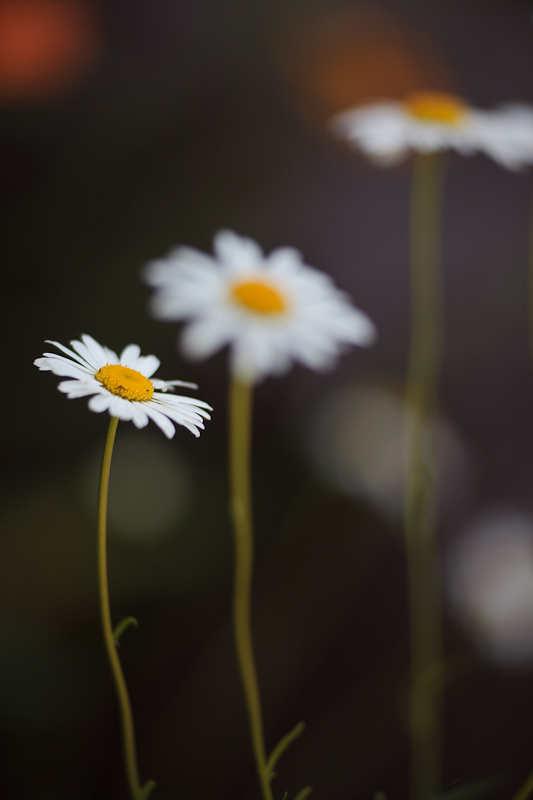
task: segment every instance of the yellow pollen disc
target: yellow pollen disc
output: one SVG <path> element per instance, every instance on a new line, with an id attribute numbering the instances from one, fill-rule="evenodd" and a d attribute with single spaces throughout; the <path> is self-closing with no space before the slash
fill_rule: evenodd
<path id="1" fill-rule="evenodd" d="M 147 401 L 151 399 L 154 391 L 153 383 L 139 372 L 118 364 L 116 365 L 107 365 L 101 368 L 95 375 L 96 379 L 111 393 L 129 400 L 142 401 Z"/>
<path id="2" fill-rule="evenodd" d="M 270 286 L 259 281 L 250 281 L 234 285 L 232 289 L 232 297 L 241 305 L 254 312 L 262 314 L 274 314 L 283 312 L 286 308 L 286 301 L 278 291 Z"/>
<path id="3" fill-rule="evenodd" d="M 410 95 L 405 101 L 409 114 L 417 119 L 422 121 L 453 125 L 459 123 L 465 115 L 468 106 L 459 98 L 451 94 L 434 92 L 419 92 Z"/>

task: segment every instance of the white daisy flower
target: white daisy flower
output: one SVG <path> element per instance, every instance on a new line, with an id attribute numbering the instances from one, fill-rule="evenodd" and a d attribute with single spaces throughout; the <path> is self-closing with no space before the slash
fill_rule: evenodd
<path id="1" fill-rule="evenodd" d="M 60 383 L 57 388 L 66 394 L 69 399 L 91 396 L 88 405 L 90 410 L 99 413 L 106 411 L 112 416 L 127 421 L 131 420 L 137 428 L 144 428 L 152 418 L 170 440 L 175 434 L 174 422 L 185 427 L 198 437 L 204 426 L 203 419 L 211 419 L 207 411 L 212 409 L 207 403 L 190 397 L 164 394 L 179 386 L 197 388 L 195 384 L 187 383 L 178 380 L 166 381 L 151 378 L 161 364 L 155 355 L 141 356 L 139 345 L 129 344 L 119 356 L 113 351 L 101 345 L 88 335 L 82 335 L 82 341 L 75 340 L 71 342 L 74 352 L 57 342 L 46 340 L 69 357 L 47 352 L 33 362 L 42 371 L 48 371 L 71 379 Z"/>
<path id="2" fill-rule="evenodd" d="M 199 359 L 208 357 L 224 346 L 230 344 L 232 369 L 239 378 L 247 382 L 255 382 L 270 374 L 280 374 L 288 370 L 293 361 L 299 361 L 312 369 L 321 370 L 332 366 L 340 352 L 348 345 L 369 345 L 375 337 L 374 325 L 365 314 L 352 305 L 348 296 L 336 288 L 328 276 L 305 265 L 299 252 L 289 247 L 278 248 L 265 256 L 256 242 L 224 229 L 214 236 L 214 257 L 187 247 L 178 247 L 165 258 L 150 263 L 145 270 L 146 281 L 158 290 L 152 300 L 152 311 L 157 318 L 177 321 L 188 320 L 182 339 L 182 349 L 189 357 Z"/>
<path id="3" fill-rule="evenodd" d="M 466 156 L 481 151 L 508 169 L 518 169 L 533 162 L 533 107 L 525 105 L 509 105 L 493 111 L 476 110 L 456 96 L 437 92 L 419 92 L 409 96 L 403 101 L 382 101 L 345 111 L 332 120 L 331 127 L 336 134 L 350 142 L 377 163 L 386 166 L 398 163 L 412 151 L 424 153 L 453 149 Z"/>

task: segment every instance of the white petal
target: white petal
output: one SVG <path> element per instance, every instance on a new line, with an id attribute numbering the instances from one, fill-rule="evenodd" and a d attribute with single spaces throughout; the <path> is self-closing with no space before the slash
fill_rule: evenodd
<path id="1" fill-rule="evenodd" d="M 86 368 L 91 369 L 92 365 L 82 358 L 77 355 L 77 354 L 61 344 L 52 340 L 46 340 L 46 343 L 52 344 L 59 349 L 68 355 L 72 359 L 79 363 Z M 47 355 L 58 355 L 56 354 L 44 354 Z"/>
<path id="2" fill-rule="evenodd" d="M 59 391 L 66 393 L 69 399 L 74 399 L 99 393 L 102 387 L 98 382 L 92 380 L 90 381 L 75 380 L 73 381 L 63 381 L 57 387 Z"/>
<path id="3" fill-rule="evenodd" d="M 44 357 L 41 357 L 34 360 L 33 364 L 38 367 L 40 371 L 51 371 L 51 366 L 48 358 Z"/>
<path id="4" fill-rule="evenodd" d="M 235 342 L 232 348 L 231 359 L 232 369 L 242 380 L 255 382 L 276 369 L 277 361 L 275 357 L 270 338 L 259 330 L 250 329 L 246 335 Z"/>
<path id="5" fill-rule="evenodd" d="M 208 411 L 212 410 L 210 406 L 202 401 L 196 401 L 192 398 L 154 393 L 152 403 L 163 413 L 167 413 L 174 419 L 179 420 L 180 417 L 189 420 L 201 421 L 201 418 L 210 419 Z"/>
<path id="6" fill-rule="evenodd" d="M 195 359 L 202 359 L 210 356 L 231 341 L 232 335 L 231 331 L 222 329 L 219 319 L 200 319 L 186 326 L 183 332 L 181 340 L 182 351 L 189 357 Z"/>
<path id="7" fill-rule="evenodd" d="M 105 360 L 104 365 L 108 364 L 112 365 L 116 365 L 120 363 L 120 360 L 116 352 L 105 346 L 103 348 L 105 355 Z"/>
<path id="8" fill-rule="evenodd" d="M 157 399 L 166 406 L 173 407 L 180 407 L 184 405 L 188 406 L 192 406 L 199 409 L 213 410 L 209 404 L 203 401 L 187 396 L 162 394 L 158 392 L 154 392 L 153 397 Z M 203 414 L 206 412 L 199 412 Z"/>
<path id="9" fill-rule="evenodd" d="M 138 365 L 138 361 L 140 354 L 140 347 L 135 344 L 130 344 L 123 350 L 119 357 L 119 362 L 124 366 L 126 366 L 133 370 L 140 371 Z"/>
<path id="10" fill-rule="evenodd" d="M 83 342 L 92 355 L 95 362 L 99 368 L 107 363 L 107 357 L 106 348 L 100 345 L 94 338 L 87 334 L 83 334 L 81 338 Z"/>
<path id="11" fill-rule="evenodd" d="M 173 422 L 190 430 L 194 429 L 195 435 L 198 435 L 199 430 L 204 429 L 205 425 L 203 420 L 199 415 L 191 413 L 186 414 L 182 414 L 178 411 L 164 408 L 151 406 L 151 408 L 169 419 Z"/>
<path id="12" fill-rule="evenodd" d="M 116 395 L 112 397 L 112 398 L 109 410 L 110 415 L 115 416 L 124 421 L 129 421 L 133 418 L 134 414 L 131 401 Z"/>
<path id="13" fill-rule="evenodd" d="M 98 394 L 94 396 L 89 400 L 88 404 L 88 408 L 93 412 L 100 413 L 108 410 L 111 404 L 113 396 L 107 391 L 104 393 Z"/>
<path id="14" fill-rule="evenodd" d="M 516 170 L 533 163 L 533 109 L 528 106 L 509 106 L 493 112 L 476 112 L 474 116 L 474 125 L 478 148 L 504 167 Z"/>
<path id="15" fill-rule="evenodd" d="M 165 392 L 168 391 L 173 391 L 175 386 L 182 386 L 188 388 L 194 389 L 198 389 L 198 385 L 193 383 L 186 382 L 177 380 L 171 381 L 165 381 L 158 379 L 152 379 L 154 389 Z"/>
<path id="16" fill-rule="evenodd" d="M 402 159 L 407 153 L 409 148 L 408 129 L 409 122 L 403 108 L 403 104 L 392 102 L 384 102 L 350 110 L 339 115 L 332 120 L 331 126 L 334 132 L 356 145 L 360 150 L 382 164 L 394 163 Z"/>
<path id="17" fill-rule="evenodd" d="M 377 337 L 377 328 L 367 315 L 360 311 L 351 318 L 351 333 L 350 342 L 361 346 L 367 346 L 373 344 Z"/>
<path id="18" fill-rule="evenodd" d="M 45 369 L 43 361 L 46 360 L 48 365 L 47 369 L 60 376 L 84 379 L 94 375 L 94 371 L 82 366 L 82 365 L 61 356 L 57 356 L 53 354 L 47 354 L 46 359 L 38 359 L 41 363 L 38 365 L 40 369 Z"/>
<path id="19" fill-rule="evenodd" d="M 214 236 L 214 251 L 222 263 L 227 266 L 234 267 L 244 267 L 255 266 L 263 261 L 263 252 L 257 243 L 249 238 L 240 236 L 229 230 L 221 230 Z"/>
<path id="20" fill-rule="evenodd" d="M 182 264 L 189 264 L 198 269 L 214 268 L 215 263 L 212 257 L 195 249 L 190 247 L 181 246 L 171 251 L 165 258 L 154 260 L 148 263 L 142 270 L 142 276 L 148 285 L 157 287 L 162 283 L 166 283 L 174 278 Z"/>
<path id="21" fill-rule="evenodd" d="M 296 249 L 289 247 L 281 247 L 272 251 L 266 258 L 266 264 L 270 273 L 283 275 L 285 273 L 292 274 L 297 271 L 302 267 L 303 261 L 301 253 Z"/>
<path id="22" fill-rule="evenodd" d="M 150 305 L 153 313 L 157 318 L 179 320 L 193 317 L 220 303 L 220 299 L 225 296 L 227 290 L 223 271 L 219 265 L 214 262 L 207 265 L 200 266 L 190 263 L 181 263 L 169 271 L 168 275 L 159 281 L 157 294 L 152 298 Z"/>
<path id="23" fill-rule="evenodd" d="M 160 360 L 154 355 L 150 355 L 146 356 L 140 356 L 137 361 L 137 365 L 136 369 L 144 375 L 145 377 L 150 378 L 156 372 L 160 365 Z"/>
<path id="24" fill-rule="evenodd" d="M 95 373 L 102 366 L 106 363 L 100 359 L 96 359 L 91 350 L 87 347 L 85 343 L 77 340 L 72 340 L 70 343 L 74 349 L 90 366 Z"/>
<path id="25" fill-rule="evenodd" d="M 151 404 L 147 402 L 146 407 L 146 414 L 156 423 L 170 440 L 175 434 L 175 428 L 171 421 L 167 417 Z"/>
<path id="26" fill-rule="evenodd" d="M 135 426 L 139 429 L 144 428 L 148 423 L 149 419 L 145 409 L 143 407 L 145 403 L 132 403 L 133 414 L 132 419 Z"/>

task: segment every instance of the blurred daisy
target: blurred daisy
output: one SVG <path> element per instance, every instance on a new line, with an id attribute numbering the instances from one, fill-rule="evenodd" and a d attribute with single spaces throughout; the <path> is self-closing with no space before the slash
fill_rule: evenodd
<path id="1" fill-rule="evenodd" d="M 398 163 L 412 151 L 426 153 L 449 149 L 453 149 L 466 156 L 481 151 L 508 169 L 518 169 L 533 162 L 533 107 L 525 105 L 509 105 L 493 111 L 476 110 L 454 95 L 435 92 L 416 92 L 402 101 L 382 101 L 348 110 L 332 119 L 331 127 L 335 133 L 350 142 L 373 160 L 385 166 Z"/>
<path id="2" fill-rule="evenodd" d="M 208 357 L 224 346 L 230 344 L 233 373 L 244 381 L 255 382 L 269 374 L 280 374 L 288 370 L 293 360 L 320 371 L 332 366 L 346 345 L 369 345 L 375 337 L 375 327 L 366 315 L 352 305 L 348 296 L 336 288 L 328 276 L 305 265 L 299 252 L 289 247 L 278 248 L 265 256 L 256 242 L 224 229 L 214 236 L 214 257 L 187 247 L 178 247 L 165 258 L 150 263 L 145 270 L 146 281 L 157 290 L 152 302 L 152 311 L 157 318 L 176 321 L 189 320 L 182 337 L 182 349 L 188 357 L 200 359 Z"/>
<path id="3" fill-rule="evenodd" d="M 169 439 L 176 433 L 173 422 L 185 427 L 198 437 L 204 426 L 203 419 L 210 419 L 208 403 L 188 397 L 164 394 L 179 386 L 197 388 L 195 384 L 187 383 L 178 380 L 166 381 L 151 378 L 161 363 L 155 355 L 141 356 L 139 345 L 129 344 L 119 356 L 113 351 L 101 345 L 88 335 L 82 335 L 82 341 L 75 340 L 71 342 L 74 352 L 57 342 L 46 340 L 69 357 L 47 352 L 33 363 L 42 371 L 51 371 L 55 374 L 71 379 L 58 384 L 58 389 L 66 394 L 69 399 L 92 396 L 88 403 L 89 410 L 99 413 L 106 411 L 112 416 L 126 421 L 131 420 L 137 428 L 144 428 L 152 418 Z"/>

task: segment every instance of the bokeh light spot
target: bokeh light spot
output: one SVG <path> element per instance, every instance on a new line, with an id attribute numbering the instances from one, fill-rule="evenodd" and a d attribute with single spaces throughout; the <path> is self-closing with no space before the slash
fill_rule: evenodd
<path id="1" fill-rule="evenodd" d="M 435 45 L 418 31 L 408 27 L 383 10 L 362 6 L 357 9 L 336 9 L 311 19 L 306 26 L 300 26 L 278 50 L 278 60 L 292 100 L 305 119 L 322 127 L 334 115 L 354 106 L 378 99 L 401 99 L 414 92 L 430 87 L 444 91 L 451 89 L 454 83 L 450 71 Z"/>
<path id="2" fill-rule="evenodd" d="M 42 102 L 62 94 L 76 84 L 94 61 L 100 47 L 100 32 L 93 6 L 84 0 L 0 0 L 0 102 Z"/>
<path id="3" fill-rule="evenodd" d="M 192 490 L 191 476 L 184 460 L 174 447 L 169 447 L 167 440 L 153 435 L 149 431 L 123 433 L 117 437 L 113 455 L 108 502 L 108 522 L 110 534 L 133 540 L 141 540 L 156 538 L 170 532 L 183 518 L 190 505 Z M 94 512 L 96 508 L 98 480 L 101 463 L 101 445 L 88 458 L 84 468 L 82 481 L 83 493 L 88 510 Z"/>
<path id="4" fill-rule="evenodd" d="M 449 549 L 446 574 L 449 599 L 456 614 L 482 653 L 500 666 L 515 667 L 533 662 L 533 518 L 516 510 L 492 510 L 480 514 L 459 536 Z"/>
<path id="5" fill-rule="evenodd" d="M 311 415 L 308 430 L 308 446 L 313 460 L 319 472 L 331 483 L 347 494 L 368 497 L 386 516 L 397 517 L 402 514 L 404 493 L 405 438 L 404 423 L 404 401 L 401 393 L 378 384 L 361 383 L 335 390 L 322 396 Z M 472 479 L 472 469 L 467 450 L 457 431 L 449 420 L 438 414 L 433 422 L 433 438 L 438 472 L 440 512 L 449 514 L 459 508 L 468 494 Z"/>

